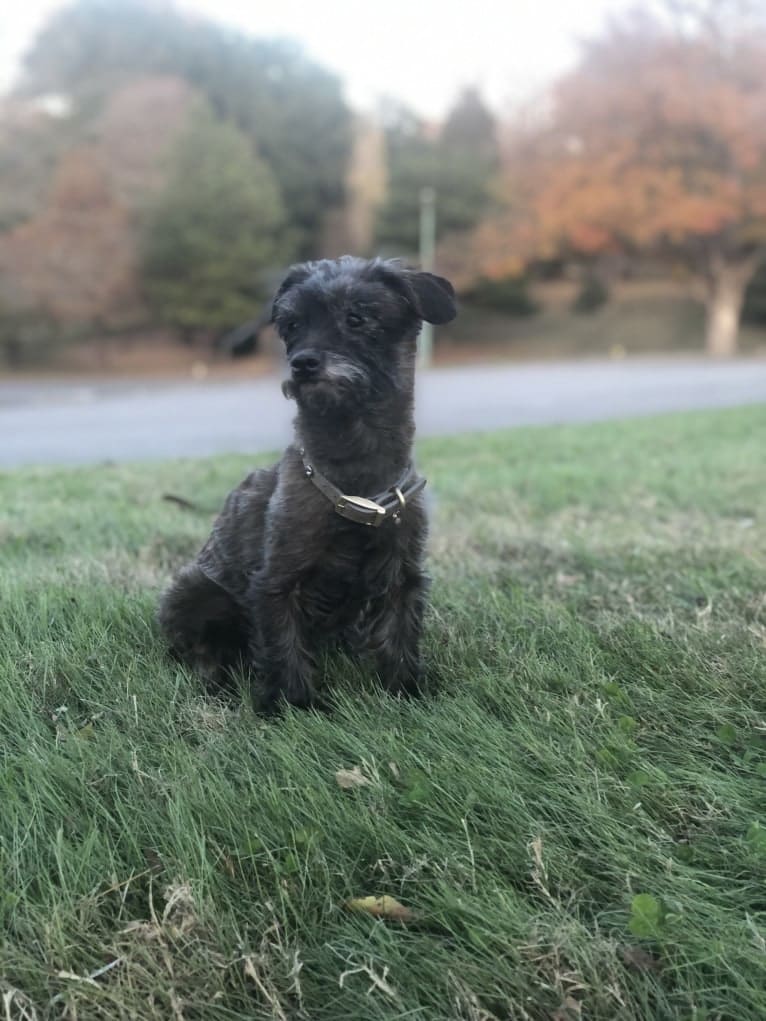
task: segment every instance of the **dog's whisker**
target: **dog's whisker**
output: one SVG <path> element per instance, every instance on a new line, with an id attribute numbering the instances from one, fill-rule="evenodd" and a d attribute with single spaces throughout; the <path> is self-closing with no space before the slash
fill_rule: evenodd
<path id="1" fill-rule="evenodd" d="M 355 384 L 367 383 L 367 372 L 359 365 L 347 359 L 330 354 L 326 359 L 323 374 L 325 378 L 332 382 Z"/>

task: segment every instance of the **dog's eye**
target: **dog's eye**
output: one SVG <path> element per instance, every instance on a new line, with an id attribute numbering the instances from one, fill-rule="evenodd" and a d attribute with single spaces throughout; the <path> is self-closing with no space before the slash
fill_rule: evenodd
<path id="1" fill-rule="evenodd" d="M 295 319 L 285 320 L 282 326 L 282 332 L 285 337 L 290 337 L 296 332 L 299 326 L 299 322 Z"/>
<path id="2" fill-rule="evenodd" d="M 364 324 L 364 320 L 362 316 L 353 312 L 348 312 L 346 315 L 346 323 L 350 328 L 355 329 L 359 328 Z"/>

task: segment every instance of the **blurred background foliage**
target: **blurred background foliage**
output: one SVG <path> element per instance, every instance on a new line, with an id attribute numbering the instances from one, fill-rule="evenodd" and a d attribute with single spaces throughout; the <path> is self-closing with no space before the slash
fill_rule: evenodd
<path id="1" fill-rule="evenodd" d="M 348 107 L 340 80 L 289 41 L 258 39 L 152 0 L 79 0 L 55 13 L 37 35 L 13 90 L 0 99 L 0 364 L 10 368 L 46 364 L 108 365 L 124 350 L 192 349 L 208 358 L 232 329 L 262 313 L 278 276 L 292 260 L 352 253 L 396 255 L 417 262 L 420 191 L 426 185 L 437 189 L 438 267 L 458 284 L 465 314 L 439 337 L 440 346 L 497 347 L 523 355 L 682 348 L 724 355 L 763 345 L 766 326 L 766 34 L 762 18 L 747 20 L 735 0 L 662 5 L 664 16 L 640 9 L 610 23 L 582 48 L 580 62 L 526 108 L 492 111 L 476 87 L 464 87 L 438 124 L 391 100 L 364 116 Z"/>

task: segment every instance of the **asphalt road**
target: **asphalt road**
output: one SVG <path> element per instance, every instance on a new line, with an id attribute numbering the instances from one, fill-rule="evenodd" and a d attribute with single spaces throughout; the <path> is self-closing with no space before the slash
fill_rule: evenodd
<path id="1" fill-rule="evenodd" d="M 251 381 L 157 383 L 135 382 L 0 382 L 0 465 L 65 464 L 209 455 L 225 452 L 258 452 L 282 447 L 290 437 L 294 404 L 283 399 L 277 376 Z M 740 360 L 721 364 L 699 359 L 642 360 L 455 367 L 424 372 L 418 382 L 417 415 L 419 435 L 439 435 L 520 425 L 590 421 L 697 408 L 711 408 L 766 402 L 766 360 Z"/>

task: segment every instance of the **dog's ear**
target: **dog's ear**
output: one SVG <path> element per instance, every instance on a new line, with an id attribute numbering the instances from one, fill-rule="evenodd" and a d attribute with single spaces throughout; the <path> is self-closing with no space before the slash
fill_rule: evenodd
<path id="1" fill-rule="evenodd" d="M 312 269 L 310 263 L 305 263 L 292 266 L 273 297 L 271 309 L 271 321 L 273 322 L 278 302 L 291 288 L 307 279 L 311 275 Z"/>
<path id="2" fill-rule="evenodd" d="M 449 322 L 455 318 L 457 314 L 454 288 L 447 279 L 427 272 L 417 272 L 411 271 L 406 274 L 406 278 L 413 292 L 415 300 L 414 304 L 419 316 L 428 322 L 434 324 L 441 324 Z"/>
<path id="3" fill-rule="evenodd" d="M 418 317 L 433 324 L 441 324 L 451 321 L 457 314 L 454 288 L 447 279 L 424 271 L 418 271 L 404 268 L 398 260 L 375 261 L 372 268 L 375 275 L 390 287 L 404 296 Z"/>

